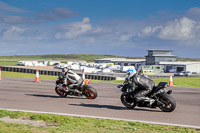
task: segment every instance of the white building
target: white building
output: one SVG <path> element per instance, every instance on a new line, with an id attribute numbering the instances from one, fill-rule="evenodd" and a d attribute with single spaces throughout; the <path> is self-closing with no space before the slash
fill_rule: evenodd
<path id="1" fill-rule="evenodd" d="M 183 62 L 175 61 L 175 57 L 176 56 L 170 56 L 173 60 L 174 59 L 173 61 L 165 61 L 157 60 L 156 65 L 160 65 L 164 66 L 164 72 L 169 72 L 169 70 L 174 69 L 178 72 L 187 71 L 193 73 L 193 72 L 198 73 L 200 73 L 200 62 Z M 140 65 L 145 66 L 146 64 L 146 59 L 134 59 L 118 58 L 105 58 L 103 59 L 98 59 L 94 60 L 96 64 L 97 63 L 114 63 L 116 65 L 120 65 L 120 71 L 123 72 L 125 71 L 127 67 L 125 66 L 135 66 L 136 70 Z M 163 49 L 164 52 L 169 51 L 169 50 L 164 51 Z M 161 57 L 165 57 L 166 56 L 163 56 Z M 168 56 L 166 57 L 167 59 L 168 57 Z M 152 66 L 150 65 L 149 65 L 147 66 Z"/>
<path id="2" fill-rule="evenodd" d="M 174 69 L 177 71 L 175 72 L 187 71 L 192 72 L 190 73 L 195 72 L 200 73 L 200 62 L 180 62 L 176 61 L 178 62 L 159 62 L 160 65 L 164 65 L 165 66 L 164 70 L 165 68 L 165 72 L 169 72 L 170 69 Z"/>

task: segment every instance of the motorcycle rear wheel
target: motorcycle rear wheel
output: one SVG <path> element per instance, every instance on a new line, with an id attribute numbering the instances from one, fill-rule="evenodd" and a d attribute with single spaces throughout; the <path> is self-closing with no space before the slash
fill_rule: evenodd
<path id="1" fill-rule="evenodd" d="M 84 96 L 88 99 L 95 99 L 97 96 L 97 92 L 93 87 L 89 86 L 86 86 L 88 87 L 84 89 L 83 92 Z"/>
<path id="2" fill-rule="evenodd" d="M 66 97 L 67 95 L 67 93 L 63 90 L 58 87 L 55 87 L 55 92 L 61 97 Z"/>
<path id="3" fill-rule="evenodd" d="M 134 100 L 128 95 L 124 93 L 122 93 L 121 97 L 121 101 L 124 106 L 128 108 L 134 108 L 136 106 L 136 102 L 134 102 Z"/>
<path id="4" fill-rule="evenodd" d="M 176 101 L 175 100 L 171 95 L 167 94 L 164 94 L 159 97 L 159 101 L 165 105 L 163 106 L 164 105 L 159 106 L 160 109 L 165 112 L 170 112 L 174 111 L 174 110 L 176 107 Z"/>

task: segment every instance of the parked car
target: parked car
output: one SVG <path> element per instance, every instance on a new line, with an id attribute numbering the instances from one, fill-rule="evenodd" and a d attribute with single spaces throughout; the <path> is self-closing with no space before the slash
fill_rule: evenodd
<path id="1" fill-rule="evenodd" d="M 190 76 L 191 74 L 191 72 L 189 71 L 187 71 L 185 72 L 184 73 L 185 76 Z"/>
<path id="2" fill-rule="evenodd" d="M 187 76 L 191 75 L 191 72 L 189 71 L 180 71 L 182 72 L 178 72 L 174 73 L 174 76 Z"/>
<path id="3" fill-rule="evenodd" d="M 182 76 L 185 75 L 181 72 L 176 72 L 175 71 L 174 76 Z"/>

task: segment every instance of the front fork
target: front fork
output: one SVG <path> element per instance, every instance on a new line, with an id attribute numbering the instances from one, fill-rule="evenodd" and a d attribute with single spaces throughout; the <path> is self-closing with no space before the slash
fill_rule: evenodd
<path id="1" fill-rule="evenodd" d="M 81 86 L 80 89 L 83 95 L 87 96 L 91 96 L 90 95 L 89 93 L 84 91 L 84 90 L 89 86 L 85 84 Z"/>
<path id="2" fill-rule="evenodd" d="M 124 94 L 128 97 L 134 101 L 135 101 L 135 97 L 132 91 L 128 91 L 130 92 L 122 92 L 121 96 L 123 94 Z"/>

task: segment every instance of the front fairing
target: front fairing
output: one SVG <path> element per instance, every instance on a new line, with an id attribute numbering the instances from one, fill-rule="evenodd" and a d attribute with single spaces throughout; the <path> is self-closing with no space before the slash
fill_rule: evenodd
<path id="1" fill-rule="evenodd" d="M 90 80 L 84 79 L 82 84 L 81 87 L 82 88 L 83 88 L 87 87 L 90 82 Z"/>
<path id="2" fill-rule="evenodd" d="M 132 92 L 133 91 L 131 85 L 128 83 L 126 83 L 122 85 L 120 89 L 122 93 L 124 92 L 129 93 L 127 92 Z"/>
<path id="3" fill-rule="evenodd" d="M 64 76 L 60 75 L 59 75 L 56 80 L 56 84 L 63 83 L 64 83 Z"/>

